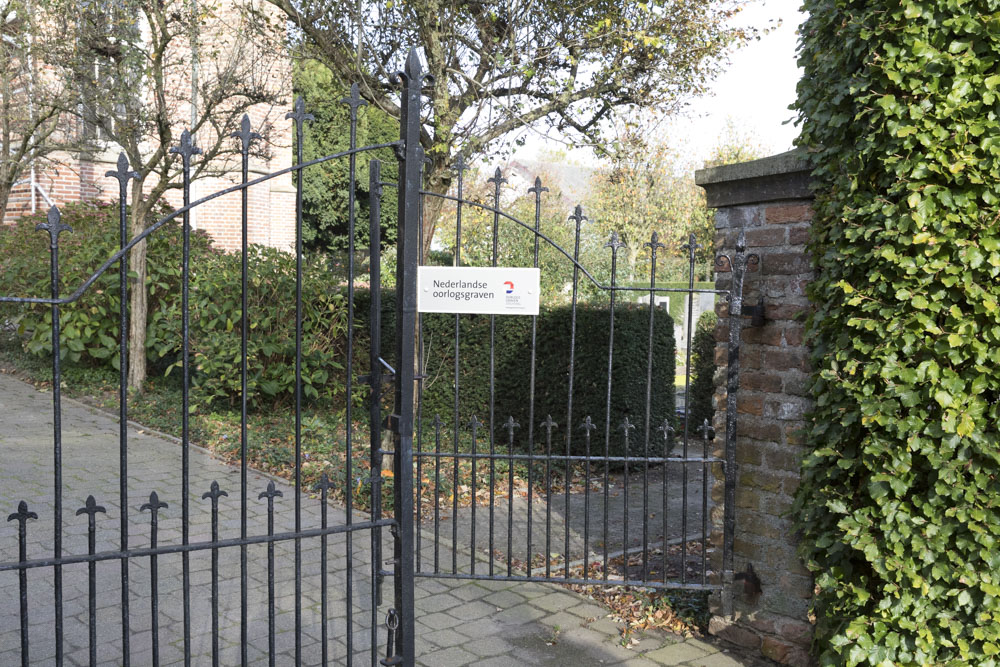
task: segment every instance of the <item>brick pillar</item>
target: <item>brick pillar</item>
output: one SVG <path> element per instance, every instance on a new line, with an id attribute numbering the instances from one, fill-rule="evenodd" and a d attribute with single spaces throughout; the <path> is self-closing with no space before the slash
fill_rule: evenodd
<path id="1" fill-rule="evenodd" d="M 710 632 L 787 665 L 809 665 L 808 648 L 813 629 L 808 619 L 808 605 L 813 589 L 812 577 L 796 556 L 796 541 L 789 514 L 793 494 L 799 483 L 803 447 L 797 433 L 809 408 L 809 352 L 804 336 L 804 318 L 810 307 L 804 290 L 812 277 L 812 265 L 805 248 L 812 214 L 807 165 L 799 153 L 794 151 L 759 160 L 697 171 L 696 182 L 706 190 L 708 206 L 715 208 L 716 252 L 733 254 L 740 229 L 744 229 L 748 253 L 759 255 L 759 265 L 749 267 L 744 286 L 744 305 L 753 307 L 763 294 L 766 321 L 763 327 L 751 327 L 749 317 L 744 316 L 740 350 L 740 378 L 736 448 L 737 473 L 734 565 L 737 581 L 714 602 Z M 729 324 L 727 305 L 720 300 L 717 356 L 716 433 L 725 433 L 725 370 Z M 723 477 L 717 474 L 713 490 L 715 543 L 721 546 Z M 729 289 L 729 273 L 718 273 L 716 288 Z M 721 570 L 721 549 L 716 549 L 716 572 Z"/>

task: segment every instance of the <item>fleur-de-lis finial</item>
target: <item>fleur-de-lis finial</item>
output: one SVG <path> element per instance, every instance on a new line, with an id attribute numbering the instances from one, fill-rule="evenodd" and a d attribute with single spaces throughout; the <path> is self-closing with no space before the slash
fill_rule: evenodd
<path id="1" fill-rule="evenodd" d="M 84 506 L 76 511 L 76 516 L 86 514 L 92 518 L 98 513 L 106 513 L 105 507 L 96 504 L 96 501 L 93 495 L 89 495 L 86 500 Z"/>
<path id="2" fill-rule="evenodd" d="M 546 429 L 547 433 L 551 434 L 551 430 L 558 427 L 557 423 L 553 421 L 551 415 L 547 415 L 546 418 L 540 425 Z"/>
<path id="3" fill-rule="evenodd" d="M 241 139 L 241 152 L 244 154 L 248 153 L 251 143 L 255 140 L 261 138 L 261 135 L 251 130 L 251 123 L 248 114 L 244 114 L 241 120 L 240 129 L 231 133 L 230 137 Z"/>
<path id="4" fill-rule="evenodd" d="M 159 511 L 157 510 L 168 508 L 168 504 L 160 500 L 157 493 L 154 491 L 150 493 L 149 501 L 140 507 L 140 511 L 151 511 L 154 515 Z"/>
<path id="5" fill-rule="evenodd" d="M 273 480 L 268 483 L 265 491 L 261 492 L 258 497 L 258 499 L 262 499 L 267 498 L 269 501 L 276 497 L 282 497 L 283 495 L 281 491 L 276 488 Z"/>
<path id="6" fill-rule="evenodd" d="M 71 226 L 61 223 L 61 214 L 59 210 L 56 206 L 51 206 L 47 213 L 47 222 L 37 224 L 35 229 L 39 231 L 44 230 L 49 232 L 50 236 L 50 245 L 54 248 L 58 247 L 58 237 L 61 232 L 66 231 L 72 231 Z"/>
<path id="7" fill-rule="evenodd" d="M 206 492 L 202 495 L 202 499 L 211 499 L 216 502 L 221 497 L 228 497 L 228 492 L 221 490 L 217 481 L 213 480 L 210 486 L 210 490 Z"/>
<path id="8" fill-rule="evenodd" d="M 609 241 L 604 246 L 612 249 L 613 254 L 617 253 L 618 249 L 627 246 L 624 242 L 620 241 L 617 231 L 612 231 L 610 237 Z"/>
<path id="9" fill-rule="evenodd" d="M 513 415 L 509 416 L 504 425 L 510 437 L 513 437 L 513 432 L 515 428 L 519 428 L 520 424 L 514 420 Z"/>
<path id="10" fill-rule="evenodd" d="M 681 247 L 689 252 L 689 256 L 693 257 L 698 249 L 701 249 L 703 246 L 697 242 L 696 235 L 692 232 L 689 236 L 688 242 Z M 741 231 L 742 234 L 742 228 Z"/>
<path id="11" fill-rule="evenodd" d="M 705 418 L 702 425 L 699 426 L 697 430 L 700 432 L 704 440 L 708 440 L 714 438 L 714 430 L 710 424 L 707 418 Z"/>
<path id="12" fill-rule="evenodd" d="M 657 431 L 663 434 L 664 440 L 669 442 L 670 439 L 676 432 L 674 428 L 670 423 L 668 419 L 664 419 L 660 426 L 657 429 Z"/>
<path id="13" fill-rule="evenodd" d="M 28 519 L 33 519 L 37 521 L 38 517 L 36 513 L 28 510 L 28 506 L 25 500 L 19 501 L 17 512 L 8 515 L 7 522 L 17 520 L 22 528 Z"/>
<path id="14" fill-rule="evenodd" d="M 191 157 L 197 154 L 201 154 L 202 150 L 195 145 L 189 131 L 185 129 L 181 135 L 179 146 L 172 147 L 169 152 L 172 154 L 177 154 L 181 155 L 185 165 L 189 165 Z"/>
<path id="15" fill-rule="evenodd" d="M 589 219 L 583 213 L 583 207 L 579 204 L 575 206 L 573 214 L 570 215 L 568 219 L 575 221 L 575 226 L 578 233 L 583 221 Z"/>
<path id="16" fill-rule="evenodd" d="M 635 425 L 630 422 L 626 415 L 621 426 L 627 439 L 629 435 L 629 431 L 635 429 Z"/>
<path id="17" fill-rule="evenodd" d="M 341 98 L 340 102 L 349 106 L 351 110 L 352 115 L 356 113 L 358 108 L 367 105 L 367 102 L 360 97 L 359 91 L 359 87 L 357 83 L 353 83 L 350 89 L 350 95 L 347 97 Z"/>
<path id="18" fill-rule="evenodd" d="M 316 486 L 316 489 L 321 491 L 322 494 L 326 495 L 332 487 L 330 480 L 326 472 L 322 472 L 320 479 Z"/>
<path id="19" fill-rule="evenodd" d="M 452 166 L 452 170 L 458 174 L 461 178 L 465 172 L 469 167 L 462 153 L 459 153 L 456 157 L 454 161 Z"/>
<path id="20" fill-rule="evenodd" d="M 500 167 L 496 167 L 493 177 L 489 178 L 487 182 L 490 183 L 494 183 L 496 190 L 499 190 L 500 186 L 507 183 L 507 179 L 503 177 Z"/>
<path id="21" fill-rule="evenodd" d="M 482 425 L 482 423 L 475 414 L 470 418 L 469 426 L 474 436 L 477 431 Z"/>
<path id="22" fill-rule="evenodd" d="M 115 178 L 119 181 L 121 190 L 124 190 L 127 186 L 127 182 L 133 179 L 138 180 L 140 176 L 138 172 L 129 169 L 130 165 L 126 155 L 123 150 L 119 155 L 117 162 L 117 170 L 110 170 L 105 173 L 105 177 L 111 177 Z"/>
<path id="23" fill-rule="evenodd" d="M 434 417 L 433 424 L 435 428 L 435 429 L 439 429 L 442 425 L 443 423 L 441 419 L 440 418 L 439 414 L 435 414 Z"/>
<path id="24" fill-rule="evenodd" d="M 311 114 L 306 112 L 304 98 L 300 95 L 299 95 L 293 105 L 293 111 L 286 113 L 285 118 L 293 120 L 298 130 L 301 130 L 304 122 L 314 120 L 314 116 Z"/>
<path id="25" fill-rule="evenodd" d="M 587 416 L 581 426 L 587 433 L 589 435 L 591 431 L 595 430 L 597 427 L 592 421 L 591 417 Z"/>
<path id="26" fill-rule="evenodd" d="M 539 176 L 536 176 L 534 183 L 534 186 L 529 188 L 528 192 L 536 195 L 536 197 L 540 197 L 542 192 L 549 192 L 549 188 L 542 186 L 542 182 Z"/>
<path id="27" fill-rule="evenodd" d="M 651 240 L 643 246 L 651 249 L 651 258 L 655 259 L 656 257 L 658 247 L 659 248 L 665 248 L 665 245 L 659 242 L 657 231 L 653 231 L 651 235 Z"/>

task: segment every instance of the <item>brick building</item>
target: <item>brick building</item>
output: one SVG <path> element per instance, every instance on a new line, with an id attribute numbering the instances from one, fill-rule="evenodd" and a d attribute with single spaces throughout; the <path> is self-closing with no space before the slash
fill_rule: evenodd
<path id="1" fill-rule="evenodd" d="M 246 56 L 238 51 L 249 48 L 241 12 L 248 7 L 264 12 L 273 12 L 275 8 L 259 0 L 200 0 L 207 17 L 200 28 L 201 40 L 195 53 L 185 38 L 174 39 L 169 56 L 176 65 L 169 73 L 167 94 L 171 95 L 171 130 L 177 138 L 199 112 L 198 94 L 193 92 L 192 80 L 201 71 L 202 82 L 224 68 L 219 62 Z M 12 190 L 3 219 L 7 223 L 36 210 L 83 201 L 117 201 L 119 181 L 104 174 L 115 169 L 121 146 L 97 136 L 94 149 L 84 153 L 55 153 L 37 161 Z M 283 119 L 292 102 L 292 71 L 290 58 L 282 52 L 261 62 L 267 65 L 253 75 L 281 101 L 277 104 L 257 104 L 248 110 L 252 128 L 266 137 L 261 150 L 251 154 L 248 178 L 252 179 L 292 166 L 292 122 Z M 248 242 L 290 250 L 294 244 L 294 184 L 290 174 L 251 187 L 248 196 Z M 229 250 L 238 249 L 241 241 L 241 195 L 237 192 L 210 201 L 191 210 L 192 227 L 205 230 L 219 247 Z M 229 154 L 216 157 L 211 163 L 211 173 L 192 182 L 192 201 L 240 183 L 240 156 Z M 216 140 L 210 122 L 194 137 L 195 145 L 207 145 Z M 66 133 L 81 132 L 84 124 L 74 116 L 66 115 L 63 121 Z M 181 189 L 169 189 L 162 198 L 173 207 L 181 205 Z M 280 37 L 268 45 L 254 44 L 252 48 L 282 49 Z M 233 148 L 238 147 L 238 139 L 231 139 Z"/>

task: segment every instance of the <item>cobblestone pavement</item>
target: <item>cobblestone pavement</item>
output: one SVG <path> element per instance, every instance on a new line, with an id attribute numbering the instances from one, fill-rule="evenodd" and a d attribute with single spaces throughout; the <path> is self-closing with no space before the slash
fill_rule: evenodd
<path id="1" fill-rule="evenodd" d="M 419 664 L 437 667 L 456 665 L 684 665 L 710 667 L 751 664 L 712 643 L 655 632 L 639 635 L 639 643 L 626 651 L 619 643 L 619 629 L 603 608 L 556 585 L 501 582 L 474 582 L 417 578 L 417 647 Z M 28 558 L 51 556 L 53 533 L 53 481 L 51 396 L 9 376 L 0 375 L 0 513 L 10 514 L 22 499 L 39 518 L 28 522 Z M 118 426 L 113 418 L 75 402 L 63 400 L 63 551 L 67 554 L 87 553 L 87 516 L 75 514 L 90 493 L 107 512 L 96 514 L 96 551 L 118 549 Z M 372 602 L 370 572 L 371 542 L 369 532 L 357 532 L 351 540 L 340 534 L 328 538 L 328 649 L 331 664 L 347 664 L 349 636 L 355 665 L 371 664 Z M 160 511 L 159 545 L 181 543 L 180 446 L 132 427 L 130 434 L 128 474 L 130 546 L 137 549 L 150 544 L 149 513 L 137 510 L 154 490 L 169 507 Z M 176 664 L 183 656 L 181 558 L 175 554 L 158 557 L 157 614 L 153 615 L 149 558 L 133 559 L 129 566 L 131 619 L 130 652 L 134 666 L 152 663 L 153 619 L 157 620 L 161 664 Z M 218 621 L 221 665 L 240 663 L 240 552 L 238 546 L 219 549 L 219 614 L 214 616 L 210 604 L 211 550 L 191 553 L 191 649 L 195 665 L 210 664 L 213 615 Z M 219 528 L 221 539 L 240 536 L 240 471 L 193 447 L 190 451 L 190 541 L 209 540 L 211 533 L 210 501 L 201 498 L 215 480 L 229 495 L 220 499 Z M 122 648 L 120 611 L 121 571 L 118 561 L 102 561 L 95 566 L 97 663 L 120 664 Z M 63 566 L 66 664 L 88 664 L 88 565 Z M 55 654 L 52 567 L 27 572 L 31 664 L 50 664 Z M 278 665 L 292 664 L 295 632 L 293 542 L 278 542 L 274 550 L 275 641 Z M 302 539 L 302 663 L 321 663 L 320 539 Z M 267 546 L 248 546 L 249 661 L 265 665 L 268 646 L 268 585 Z M 18 572 L 0 572 L 0 665 L 20 663 Z M 251 472 L 248 493 L 249 535 L 266 532 L 266 502 L 256 498 L 271 479 Z M 284 494 L 276 500 L 275 531 L 292 531 L 295 488 L 279 480 L 275 487 Z M 0 524 L 0 562 L 17 560 L 17 521 Z M 302 528 L 320 527 L 320 501 L 302 495 Z M 344 510 L 330 506 L 328 520 L 331 526 L 346 522 Z M 385 655 L 385 629 L 379 626 L 376 652 Z M 349 586 L 346 562 L 348 548 L 354 557 Z M 391 599 L 391 579 L 385 582 L 385 600 Z M 375 614 L 380 623 L 388 606 L 384 603 Z"/>

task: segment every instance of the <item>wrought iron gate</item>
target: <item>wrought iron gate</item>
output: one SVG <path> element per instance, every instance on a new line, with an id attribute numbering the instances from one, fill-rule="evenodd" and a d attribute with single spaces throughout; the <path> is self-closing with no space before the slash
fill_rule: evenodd
<path id="1" fill-rule="evenodd" d="M 542 247 L 561 254 L 571 268 L 571 342 L 567 352 L 565 414 L 535 414 L 538 317 L 531 317 L 524 424 L 496 412 L 496 317 L 489 316 L 488 414 L 462 413 L 462 316 L 455 315 L 451 365 L 454 402 L 451 414 L 424 414 L 428 350 L 423 319 L 417 311 L 416 274 L 421 247 L 421 200 L 442 196 L 422 190 L 421 87 L 424 76 L 415 52 L 411 52 L 402 80 L 400 142 L 357 148 L 358 88 L 345 101 L 351 112 L 350 150 L 305 163 L 302 154 L 304 123 L 311 119 L 300 99 L 287 117 L 295 123 L 298 153 L 294 167 L 249 180 L 249 151 L 256 138 L 246 117 L 235 135 L 242 152 L 242 183 L 191 203 L 191 160 L 200 152 L 186 131 L 175 151 L 183 162 L 184 205 L 129 241 L 126 231 L 126 192 L 134 173 L 123 155 L 111 175 L 120 184 L 120 249 L 69 296 L 60 296 L 59 237 L 69 230 L 54 207 L 40 227 L 50 238 L 51 294 L 48 298 L 0 297 L 0 302 L 48 305 L 52 318 L 52 442 L 50 502 L 20 503 L 7 519 L 16 534 L 0 546 L 0 577 L 16 577 L 18 611 L 6 623 L 18 629 L 20 663 L 74 661 L 67 649 L 86 650 L 87 662 L 158 663 L 174 656 L 186 662 L 293 662 L 414 664 L 414 586 L 417 577 L 634 585 L 655 588 L 718 589 L 733 569 L 735 399 L 738 377 L 739 317 L 730 318 L 726 439 L 711 441 L 708 423 L 699 430 L 674 414 L 653 414 L 650 396 L 675 380 L 654 375 L 653 338 L 658 326 L 673 326 L 655 307 L 655 296 L 669 292 L 687 298 L 689 341 L 693 298 L 699 293 L 724 294 L 733 313 L 740 313 L 745 256 L 721 259 L 734 272 L 730 291 L 696 289 L 693 282 L 694 240 L 689 247 L 692 274 L 687 288 L 663 288 L 656 285 L 657 237 L 650 239 L 651 268 L 648 288 L 617 284 L 616 263 L 622 241 L 610 239 L 610 283 L 599 282 L 580 262 L 582 210 L 574 211 L 574 251 L 559 248 L 540 227 L 541 183 L 536 180 L 534 225 L 501 211 L 499 170 L 491 204 L 463 199 L 463 168 L 459 162 L 457 196 L 445 196 L 456 208 L 455 265 L 462 264 L 462 207 L 477 207 L 493 215 L 491 265 L 497 266 L 501 224 L 530 232 L 535 267 Z M 330 520 L 325 476 L 312 499 L 302 485 L 302 173 L 304 168 L 333 159 L 348 159 L 350 183 L 346 381 L 349 398 L 355 383 L 368 384 L 369 478 L 351 470 L 351 447 L 358 447 L 350 399 L 346 408 L 347 485 L 368 481 L 370 513 L 357 517 L 348 492 L 343 520 Z M 274 481 L 253 489 L 248 466 L 247 381 L 248 189 L 289 172 L 296 178 L 296 365 L 294 486 L 289 500 Z M 189 334 L 190 210 L 202 203 L 233 192 L 242 196 L 241 355 L 242 413 L 238 485 L 215 479 L 204 489 L 192 487 L 192 446 L 189 427 L 191 372 Z M 179 215 L 183 219 L 182 314 L 182 428 L 178 483 L 135 494 L 127 391 L 128 251 Z M 87 498 L 64 498 L 67 444 L 62 435 L 60 308 L 78 300 L 106 270 L 119 265 L 120 368 L 117 491 L 95 488 Z M 370 350 L 367 372 L 354 356 L 354 191 L 357 156 L 390 147 L 399 159 L 399 183 L 383 183 L 379 160 L 370 162 Z M 608 298 L 607 367 L 604 414 L 578 414 L 573 408 L 576 339 L 594 332 L 577 331 L 578 295 L 583 280 Z M 636 292 L 648 296 L 649 341 L 644 376 L 628 379 L 645 384 L 646 405 L 629 416 L 612 412 L 616 301 Z M 385 186 L 397 187 L 399 217 L 393 354 L 384 353 L 380 289 L 380 201 Z M 105 578 L 112 567 L 116 572 L 115 636 L 107 638 Z M 721 561 L 710 567 L 710 512 L 723 517 Z M 393 458 L 393 512 L 384 517 L 382 466 L 384 456 Z M 87 552 L 64 549 L 64 536 L 86 523 Z M 222 620 L 238 631 L 238 658 L 220 644 Z M 659 553 L 663 571 L 678 549 L 681 566 L 676 578 L 650 568 Z M 97 516 L 118 514 L 117 536 L 98 531 Z M 330 572 L 344 577 L 341 600 L 330 600 Z M 721 503 L 712 503 L 708 484 L 717 477 L 725 479 Z M 357 556 L 353 535 L 368 532 L 368 559 Z M 383 604 L 381 588 L 386 576 L 394 583 L 391 603 Z M 526 476 L 524 503 L 514 497 L 519 477 Z M 52 526 L 50 536 L 31 531 L 38 519 Z M 394 389 L 391 414 L 383 401 L 387 381 Z M 623 456 L 609 454 L 613 438 L 622 438 Z M 629 524 L 641 524 L 641 542 L 634 546 Z M 641 557 L 641 575 L 630 574 L 630 558 Z M 65 579 L 86 576 L 86 592 Z M 620 546 L 610 536 L 621 517 Z M 176 621 L 179 640 L 162 626 Z M 229 567 L 238 558 L 239 577 L 229 577 Z M 384 427 L 393 434 L 391 448 L 383 440 Z M 465 499 L 459 487 L 465 479 L 471 486 Z M 497 515 L 505 531 L 497 540 Z M 288 583 L 290 596 L 276 589 Z"/>

